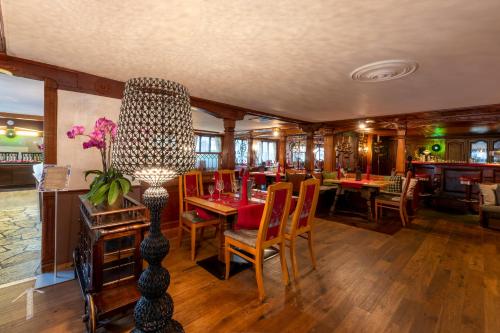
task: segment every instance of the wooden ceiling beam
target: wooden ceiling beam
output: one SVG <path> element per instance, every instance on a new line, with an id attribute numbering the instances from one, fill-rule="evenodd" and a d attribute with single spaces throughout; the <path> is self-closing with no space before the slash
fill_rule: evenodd
<path id="1" fill-rule="evenodd" d="M 43 116 L 34 115 L 20 114 L 14 113 L 0 112 L 0 118 L 17 119 L 27 120 L 34 121 L 43 122 L 44 118 Z"/>
<path id="2" fill-rule="evenodd" d="M 0 53 L 6 53 L 6 43 L 4 26 L 3 21 L 2 11 L 1 4 L 1 0 L 0 3 Z"/>

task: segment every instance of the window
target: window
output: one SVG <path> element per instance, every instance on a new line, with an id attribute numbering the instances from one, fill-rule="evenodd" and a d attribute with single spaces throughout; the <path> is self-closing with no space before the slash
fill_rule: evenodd
<path id="1" fill-rule="evenodd" d="M 306 136 L 288 136 L 287 139 L 287 148 L 286 146 L 287 152 L 286 151 L 287 159 L 287 165 L 292 167 L 296 169 L 303 169 L 305 164 L 306 142 Z"/>
<path id="2" fill-rule="evenodd" d="M 315 165 L 318 169 L 320 165 L 316 166 L 316 164 L 320 164 L 320 163 L 324 161 L 324 146 L 321 144 L 316 144 L 315 146 L 314 153 L 315 161 Z"/>
<path id="3" fill-rule="evenodd" d="M 255 163 L 260 166 L 262 163 L 269 164 L 274 164 L 276 160 L 276 147 L 277 145 L 275 141 L 254 140 L 253 147 L 255 154 Z"/>
<path id="4" fill-rule="evenodd" d="M 195 136 L 196 146 L 196 152 L 197 156 L 196 161 L 196 168 L 203 170 L 215 170 L 219 167 L 219 163 L 221 150 L 221 139 L 219 136 L 197 135 Z"/>
<path id="5" fill-rule="evenodd" d="M 248 150 L 248 140 L 244 139 L 235 139 L 235 163 L 238 165 L 247 165 L 248 161 L 247 162 Z"/>
<path id="6" fill-rule="evenodd" d="M 485 141 L 479 140 L 481 141 L 472 142 L 471 144 L 471 148 L 470 157 L 472 160 L 472 162 L 481 163 L 486 163 L 487 161 L 487 142 Z"/>

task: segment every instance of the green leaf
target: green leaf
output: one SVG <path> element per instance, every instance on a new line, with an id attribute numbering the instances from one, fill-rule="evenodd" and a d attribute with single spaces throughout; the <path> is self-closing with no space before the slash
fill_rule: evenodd
<path id="1" fill-rule="evenodd" d="M 98 175 L 102 175 L 102 171 L 98 170 L 86 170 L 84 174 L 85 180 L 87 180 L 87 177 L 92 174 Z"/>
<path id="2" fill-rule="evenodd" d="M 89 200 L 96 205 L 102 203 L 107 196 L 107 192 L 109 189 L 110 185 L 108 184 L 104 184 L 100 187 L 99 187 L 97 191 L 95 191 L 95 193 L 90 196 L 89 195 Z"/>
<path id="3" fill-rule="evenodd" d="M 120 184 L 122 191 L 123 194 L 125 195 L 130 191 L 131 185 L 130 181 L 128 179 L 124 178 L 119 178 L 118 181 Z"/>
<path id="4" fill-rule="evenodd" d="M 119 195 L 120 191 L 119 186 L 119 182 L 115 180 L 111 183 L 108 194 L 108 202 L 109 204 L 113 204 L 117 199 Z"/>

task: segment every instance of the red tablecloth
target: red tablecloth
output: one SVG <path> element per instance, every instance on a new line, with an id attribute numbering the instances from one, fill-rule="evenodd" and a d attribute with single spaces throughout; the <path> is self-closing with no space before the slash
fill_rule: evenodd
<path id="1" fill-rule="evenodd" d="M 369 182 L 365 181 L 361 180 L 362 181 L 341 181 L 341 186 L 345 188 L 350 188 L 359 189 L 363 187 L 363 186 Z"/>

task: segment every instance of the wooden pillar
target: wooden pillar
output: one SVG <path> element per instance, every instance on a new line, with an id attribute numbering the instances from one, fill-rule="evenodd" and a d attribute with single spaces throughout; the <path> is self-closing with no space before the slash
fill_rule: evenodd
<path id="1" fill-rule="evenodd" d="M 286 136 L 283 134 L 281 134 L 278 145 L 279 147 L 278 156 L 278 160 L 281 167 L 285 168 L 286 166 Z"/>
<path id="2" fill-rule="evenodd" d="M 406 159 L 405 155 L 406 135 L 406 129 L 398 129 L 397 132 L 397 145 L 396 158 L 396 162 L 395 169 L 396 167 L 396 172 L 400 174 L 404 174 L 405 172 L 405 165 Z"/>
<path id="3" fill-rule="evenodd" d="M 372 160 L 373 156 L 372 151 L 373 138 L 373 134 L 368 134 L 367 137 L 367 149 L 368 149 L 366 153 L 366 166 L 371 168 L 372 164 Z M 363 172 L 366 172 L 366 167 L 364 171 L 363 169 Z"/>
<path id="4" fill-rule="evenodd" d="M 251 130 L 249 136 L 248 140 L 247 159 L 248 168 L 254 166 L 254 161 L 253 142 L 253 134 Z"/>
<path id="5" fill-rule="evenodd" d="M 306 171 L 310 172 L 314 171 L 314 131 L 310 131 L 312 132 L 306 132 L 306 144 L 305 163 L 305 167 Z"/>
<path id="6" fill-rule="evenodd" d="M 333 131 L 333 129 L 324 129 L 323 131 L 324 145 L 324 170 L 330 172 L 335 170 L 336 161 L 335 148 L 335 137 Z"/>
<path id="7" fill-rule="evenodd" d="M 234 141 L 235 119 L 223 119 L 224 129 L 224 133 L 222 155 L 222 162 L 221 167 L 224 169 L 234 170 L 235 166 L 235 145 Z"/>
<path id="8" fill-rule="evenodd" d="M 44 133 L 44 162 L 48 164 L 57 164 L 57 111 L 58 107 L 57 92 L 57 82 L 52 79 L 44 79 L 44 123 L 43 127 Z M 53 192 L 40 193 L 41 201 L 41 215 L 40 217 L 42 221 L 41 228 L 41 269 L 43 273 L 53 269 L 54 255 L 54 243 L 55 197 Z"/>

